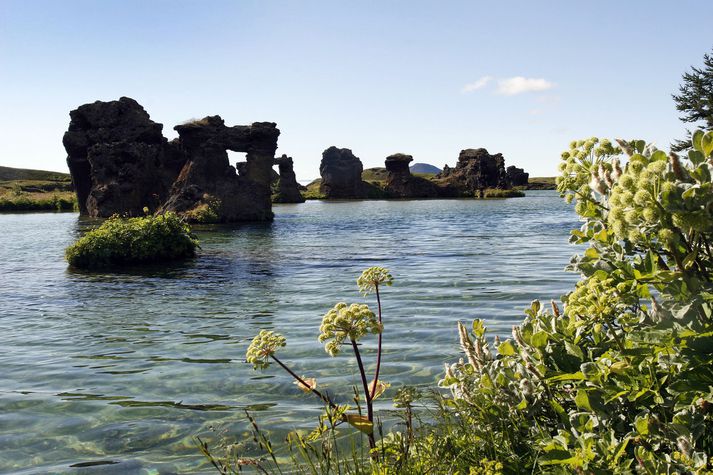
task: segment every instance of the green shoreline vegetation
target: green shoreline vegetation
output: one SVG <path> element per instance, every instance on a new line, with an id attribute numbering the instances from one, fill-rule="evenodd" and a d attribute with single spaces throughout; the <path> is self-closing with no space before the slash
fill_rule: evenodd
<path id="1" fill-rule="evenodd" d="M 713 230 L 713 131 L 692 134 L 692 149 L 685 159 L 640 141 L 576 140 L 562 156 L 557 188 L 583 221 L 582 228 L 572 231 L 572 243 L 588 246 L 582 255 L 574 258 L 568 269 L 582 275 L 574 289 L 562 298 L 563 310 L 553 300 L 549 308 L 534 300 L 521 324 L 513 327 L 512 339 L 489 338 L 483 320 L 475 319 L 470 326 L 457 323 L 463 359 L 447 366 L 443 379 L 426 396 L 421 389 L 405 387 L 390 395 L 387 382 L 379 380 L 382 332 L 388 331 L 388 320 L 382 320 L 379 284 L 390 285 L 393 279 L 387 269 L 368 268 L 357 281 L 364 295 L 375 292 L 379 319 L 365 304 L 338 304 L 324 315 L 319 340 L 334 357 L 344 342 L 350 342 L 361 376 L 361 389 L 355 388 L 353 405 L 335 405 L 327 388 L 318 387 L 316 380 L 295 374 L 276 352 L 286 346 L 286 338 L 273 331 L 260 331 L 248 349 L 246 360 L 261 370 L 274 361 L 294 378 L 299 389 L 314 394 L 325 407 L 314 431 L 289 433 L 284 456 L 248 413 L 252 437 L 231 445 L 221 454 L 199 438 L 200 449 L 220 474 L 239 473 L 247 465 L 264 473 L 282 473 L 282 468 L 301 473 L 362 473 L 385 474 L 458 473 L 482 474 L 551 473 L 692 473 L 706 475 L 713 473 Z M 369 384 L 357 341 L 370 332 L 379 336 L 374 375 Z M 392 400 L 397 415 L 374 413 L 372 404 L 377 388 Z"/>
<path id="2" fill-rule="evenodd" d="M 78 208 L 76 195 L 72 189 L 70 175 L 61 173 L 39 170 L 19 169 L 0 166 L 0 212 L 17 211 L 76 211 Z"/>

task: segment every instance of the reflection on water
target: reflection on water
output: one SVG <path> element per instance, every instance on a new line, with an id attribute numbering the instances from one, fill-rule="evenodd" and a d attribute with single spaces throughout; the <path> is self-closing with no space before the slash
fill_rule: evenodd
<path id="1" fill-rule="evenodd" d="M 314 377 L 337 393 L 350 394 L 348 388 L 358 380 L 348 355 L 330 359 L 316 340 L 321 316 L 339 300 L 362 302 L 354 281 L 363 268 L 377 264 L 391 268 L 396 284 L 384 290 L 385 348 L 384 379 L 393 383 L 392 391 L 402 384 L 433 384 L 438 378 L 444 362 L 458 357 L 456 321 L 484 318 L 495 333 L 508 334 L 512 325 L 521 319 L 521 311 L 533 298 L 558 298 L 576 279 L 562 270 L 575 250 L 566 245 L 569 230 L 578 226 L 573 212 L 552 192 L 531 192 L 523 199 L 481 201 L 459 200 L 312 203 L 276 206 L 274 223 L 197 229 L 202 248 L 197 260 L 115 273 L 89 273 L 68 271 L 61 253 L 91 223 L 71 214 L 28 214 L 0 215 L 0 327 L 0 473 L 210 473 L 191 438 L 217 426 L 236 433 L 244 429 L 242 408 L 260 412 L 261 425 L 284 431 L 310 425 L 319 408 L 276 369 L 257 374 L 242 360 L 250 338 L 261 329 L 277 329 L 289 338 L 283 355 L 299 373 Z M 365 359 L 373 357 L 372 347 L 367 343 Z"/>

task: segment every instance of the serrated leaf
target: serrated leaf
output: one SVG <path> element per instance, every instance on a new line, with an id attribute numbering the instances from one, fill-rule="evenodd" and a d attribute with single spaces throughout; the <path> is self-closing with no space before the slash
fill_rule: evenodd
<path id="1" fill-rule="evenodd" d="M 546 331 L 540 331 L 533 334 L 531 338 L 530 342 L 534 347 L 539 348 L 543 348 L 547 345 L 549 337 Z"/>
<path id="2" fill-rule="evenodd" d="M 704 137 L 704 132 L 701 130 L 697 130 L 693 133 L 692 138 L 692 145 L 694 149 L 700 152 L 703 152 L 702 141 L 703 135 Z"/>
<path id="3" fill-rule="evenodd" d="M 480 319 L 474 319 L 472 325 L 472 330 L 474 334 L 478 337 L 482 337 L 485 333 L 485 329 L 484 322 Z"/>
<path id="4" fill-rule="evenodd" d="M 562 381 L 577 381 L 585 379 L 584 374 L 580 371 L 573 373 L 565 373 L 559 374 L 546 378 L 549 381 L 555 382 Z"/>
<path id="5" fill-rule="evenodd" d="M 516 351 L 510 340 L 507 340 L 503 342 L 498 346 L 498 351 L 500 355 L 506 356 L 510 356 L 516 354 Z"/>
<path id="6" fill-rule="evenodd" d="M 701 150 L 706 157 L 713 153 L 713 132 L 709 131 L 704 134 L 701 139 Z"/>
<path id="7" fill-rule="evenodd" d="M 343 417 L 345 421 L 361 432 L 368 435 L 373 433 L 373 423 L 366 418 L 368 417 L 357 414 L 347 414 Z"/>
<path id="8" fill-rule="evenodd" d="M 583 360 L 584 356 L 582 351 L 579 347 L 579 346 L 568 341 L 565 341 L 565 348 L 568 354 L 569 354 L 576 357 L 581 360 Z"/>
<path id="9" fill-rule="evenodd" d="M 587 391 L 579 388 L 575 397 L 575 403 L 579 408 L 587 410 L 592 412 L 592 409 Z"/>
<path id="10" fill-rule="evenodd" d="M 651 161 L 667 161 L 668 157 L 666 153 L 660 150 L 656 150 L 651 156 Z"/>
<path id="11" fill-rule="evenodd" d="M 647 435 L 649 432 L 649 423 L 648 418 L 644 417 L 644 418 L 635 419 L 634 426 L 638 434 L 643 435 Z"/>

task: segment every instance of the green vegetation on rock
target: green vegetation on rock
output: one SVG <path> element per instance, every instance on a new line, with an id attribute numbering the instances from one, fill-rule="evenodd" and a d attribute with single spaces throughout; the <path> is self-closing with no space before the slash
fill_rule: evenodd
<path id="1" fill-rule="evenodd" d="M 489 188 L 484 190 L 483 197 L 486 198 L 501 198 L 524 197 L 525 193 L 519 190 L 515 189 L 507 189 Z"/>
<path id="2" fill-rule="evenodd" d="M 66 249 L 65 256 L 71 266 L 83 269 L 107 268 L 139 264 L 162 262 L 193 257 L 198 243 L 185 222 L 177 214 L 169 213 L 145 217 L 127 218 L 115 216 L 108 219 L 98 227 L 88 232 L 75 243 Z"/>

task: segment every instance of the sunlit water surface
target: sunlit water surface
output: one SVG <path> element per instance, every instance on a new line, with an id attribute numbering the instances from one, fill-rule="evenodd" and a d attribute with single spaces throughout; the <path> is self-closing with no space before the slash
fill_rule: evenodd
<path id="1" fill-rule="evenodd" d="M 562 271 L 575 249 L 567 244 L 568 231 L 578 226 L 574 212 L 553 192 L 529 192 L 527 198 L 503 200 L 471 200 L 324 202 L 276 206 L 274 223 L 198 229 L 202 250 L 197 258 L 185 263 L 119 273 L 83 273 L 68 271 L 62 252 L 89 225 L 75 214 L 13 214 L 0 216 L 0 473 L 116 473 L 155 474 L 211 472 L 193 442 L 196 434 L 215 443 L 239 439 L 246 429 L 243 408 L 251 409 L 262 426 L 274 430 L 278 441 L 287 430 L 312 425 L 320 410 L 314 399 L 302 394 L 276 366 L 258 374 L 243 359 L 250 338 L 261 329 L 277 329 L 289 339 L 281 354 L 300 374 L 316 377 L 321 385 L 346 394 L 357 381 L 355 363 L 347 354 L 331 359 L 316 340 L 322 315 L 338 301 L 363 302 L 354 281 L 363 268 L 380 264 L 391 269 L 396 283 L 383 291 L 385 321 L 383 379 L 393 383 L 391 391 L 403 384 L 433 385 L 440 377 L 444 362 L 458 359 L 456 321 L 484 318 L 493 332 L 504 335 L 522 318 L 522 309 L 533 299 L 559 298 L 577 278 Z M 373 346 L 369 340 L 364 346 L 366 364 L 373 363 Z M 101 466 L 71 467 L 94 462 L 108 462 Z"/>

